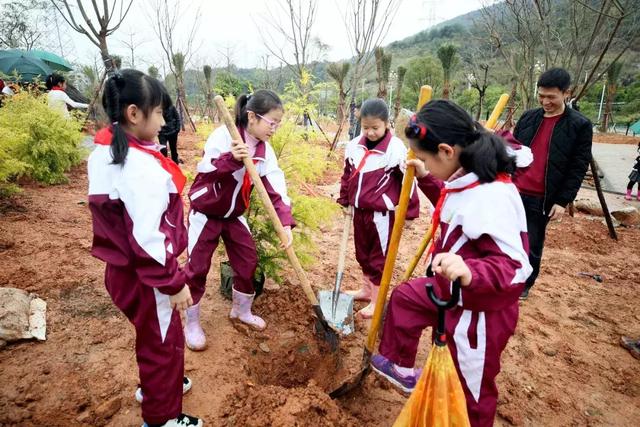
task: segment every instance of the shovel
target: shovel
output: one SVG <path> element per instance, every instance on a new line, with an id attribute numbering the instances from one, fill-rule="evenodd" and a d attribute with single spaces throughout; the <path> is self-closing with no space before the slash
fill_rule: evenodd
<path id="1" fill-rule="evenodd" d="M 289 246 L 286 251 L 289 261 L 295 272 L 300 282 L 300 285 L 313 308 L 315 315 L 315 329 L 317 334 L 330 345 L 331 351 L 335 352 L 338 348 L 338 343 L 339 337 L 335 330 L 331 328 L 324 316 L 317 299 L 311 287 L 309 280 L 298 259 L 292 246 Z M 244 157 L 243 163 L 249 175 L 269 217 L 272 222 L 281 242 L 285 245 L 288 243 L 288 237 L 283 227 L 261 179 L 252 161 L 249 157 Z M 222 97 L 218 95 L 214 97 L 214 101 L 223 120 L 233 140 L 242 140 L 234 121 L 229 112 Z"/>
<path id="2" fill-rule="evenodd" d="M 360 371 L 353 377 L 329 393 L 330 397 L 335 398 L 343 395 L 360 386 L 371 371 L 370 360 L 373 353 L 382 318 L 384 308 L 402 233 L 404 226 L 415 175 L 415 167 L 407 167 L 403 180 L 399 202 L 395 212 L 395 221 L 390 238 L 378 295 L 374 312 L 363 352 L 362 362 Z M 431 99 L 432 90 L 430 86 L 426 85 L 421 87 L 418 105 L 418 109 Z M 406 158 L 411 159 L 415 158 L 411 150 Z"/>
<path id="3" fill-rule="evenodd" d="M 324 290 L 319 292 L 320 307 L 330 325 L 339 331 L 344 335 L 348 335 L 354 331 L 353 306 L 353 296 L 340 292 L 343 275 L 350 229 L 353 216 L 353 206 L 349 206 L 345 214 L 344 225 L 340 247 L 337 271 L 333 292 Z"/>

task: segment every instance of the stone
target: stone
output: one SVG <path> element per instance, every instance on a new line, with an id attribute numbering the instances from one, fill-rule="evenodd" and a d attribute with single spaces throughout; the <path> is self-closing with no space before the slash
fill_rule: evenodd
<path id="1" fill-rule="evenodd" d="M 115 397 L 100 404 L 95 410 L 96 417 L 103 420 L 107 420 L 114 416 L 121 408 L 121 397 Z"/>
<path id="2" fill-rule="evenodd" d="M 632 206 L 627 206 L 611 212 L 611 215 L 616 219 L 624 226 L 633 226 L 640 225 L 640 213 L 636 207 Z"/>
<path id="3" fill-rule="evenodd" d="M 579 211 L 590 215 L 597 216 L 604 216 L 603 211 L 599 201 L 584 199 L 579 200 L 575 200 L 574 205 L 575 209 Z"/>
<path id="4" fill-rule="evenodd" d="M 0 289 L 0 341 L 10 342 L 25 339 L 30 339 L 35 338 L 39 340 L 46 340 L 46 303 L 41 299 L 23 290 L 14 288 L 4 287 Z"/>

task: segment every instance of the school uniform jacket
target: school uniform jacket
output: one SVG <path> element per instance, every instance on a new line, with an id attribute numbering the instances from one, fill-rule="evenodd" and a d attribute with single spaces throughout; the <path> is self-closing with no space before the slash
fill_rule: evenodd
<path id="1" fill-rule="evenodd" d="M 399 201 L 407 154 L 407 149 L 402 141 L 388 131 L 383 138 L 372 151 L 367 149 L 365 136 L 359 136 L 348 143 L 345 149 L 345 164 L 341 182 L 340 195 L 337 201 L 342 206 L 350 205 L 360 209 L 378 212 L 394 211 Z M 409 219 L 417 218 L 419 213 L 419 202 L 414 183 L 407 215 Z M 365 157 L 364 164 L 360 164 Z"/>
<path id="2" fill-rule="evenodd" d="M 124 165 L 114 165 L 109 145 L 97 144 L 88 161 L 89 191 L 89 202 L 93 223 L 93 238 L 92 255 L 114 266 L 133 269 L 142 284 L 155 288 L 163 294 L 172 295 L 178 293 L 186 283 L 186 277 L 178 262 L 178 256 L 186 249 L 187 237 L 183 214 L 183 203 L 170 174 L 162 168 L 154 156 L 130 146 Z M 98 132 L 96 140 L 111 136 L 106 132 Z M 132 286 L 122 282 L 119 286 Z M 148 150 L 154 146 L 144 145 Z"/>
<path id="3" fill-rule="evenodd" d="M 479 312 L 500 310 L 518 301 L 525 282 L 532 270 L 528 260 L 528 244 L 526 218 L 520 195 L 514 184 L 495 181 L 454 193 L 448 194 L 441 211 L 440 235 L 435 242 L 434 254 L 442 252 L 452 252 L 462 256 L 472 273 L 473 278 L 469 287 L 462 287 L 460 303 L 463 309 Z M 468 173 L 458 178 L 446 183 L 429 175 L 418 180 L 418 185 L 434 205 L 437 203 L 442 188 L 462 188 L 478 180 L 477 174 Z M 437 274 L 438 286 L 446 298 L 450 295 L 450 282 Z"/>
<path id="4" fill-rule="evenodd" d="M 221 126 L 212 133 L 205 144 L 203 159 L 198 163 L 197 168 L 198 173 L 190 190 L 189 195 L 192 209 L 211 217 L 224 218 L 235 218 L 241 216 L 247 208 L 242 195 L 242 188 L 246 170 L 242 161 L 235 160 L 231 152 L 231 135 L 225 126 Z M 267 142 L 261 141 L 257 145 L 253 161 L 283 226 L 295 226 L 291 210 L 291 201 L 287 194 L 284 174 L 279 167 L 274 150 Z"/>

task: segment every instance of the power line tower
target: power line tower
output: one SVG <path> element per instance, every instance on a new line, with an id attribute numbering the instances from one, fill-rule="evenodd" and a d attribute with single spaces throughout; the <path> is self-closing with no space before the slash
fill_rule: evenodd
<path id="1" fill-rule="evenodd" d="M 426 23 L 426 28 L 432 28 L 436 23 L 436 0 L 423 0 L 423 9 L 425 12 L 426 16 L 424 19 Z"/>

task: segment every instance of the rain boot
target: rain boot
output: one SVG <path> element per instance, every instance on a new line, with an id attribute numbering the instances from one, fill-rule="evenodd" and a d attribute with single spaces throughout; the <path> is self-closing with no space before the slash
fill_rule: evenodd
<path id="1" fill-rule="evenodd" d="M 366 278 L 361 288 L 356 291 L 350 290 L 345 291 L 346 294 L 352 296 L 355 301 L 371 301 L 371 291 L 372 285 L 368 278 Z"/>
<path id="2" fill-rule="evenodd" d="M 246 294 L 232 289 L 232 309 L 229 316 L 231 320 L 239 320 L 257 330 L 265 330 L 266 324 L 264 320 L 258 316 L 252 314 L 251 311 L 252 304 L 256 293 Z"/>
<path id="3" fill-rule="evenodd" d="M 186 323 L 184 331 L 186 346 L 193 351 L 203 351 L 206 347 L 206 338 L 203 330 L 200 324 L 200 308 L 198 303 L 186 309 Z"/>
<path id="4" fill-rule="evenodd" d="M 627 189 L 626 191 L 625 200 L 630 201 L 632 200 L 631 191 L 631 189 Z M 640 193 L 640 186 L 639 188 L 639 195 Z"/>
<path id="5" fill-rule="evenodd" d="M 368 319 L 372 318 L 375 308 L 379 290 L 379 286 L 371 285 L 371 297 L 370 302 L 367 306 L 362 309 L 357 313 L 360 317 L 364 319 Z"/>

